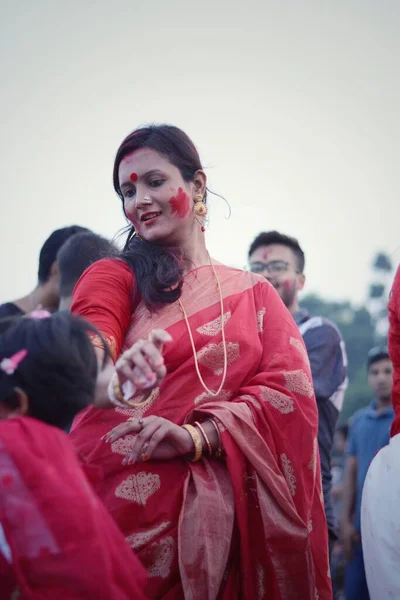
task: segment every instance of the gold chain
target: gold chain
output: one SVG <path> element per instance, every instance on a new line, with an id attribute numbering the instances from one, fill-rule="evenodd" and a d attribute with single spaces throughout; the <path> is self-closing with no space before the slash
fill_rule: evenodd
<path id="1" fill-rule="evenodd" d="M 220 282 L 214 266 L 209 255 L 208 255 L 213 272 L 216 280 L 220 298 L 221 314 L 221 328 L 224 356 L 224 362 L 222 379 L 219 387 L 217 391 L 210 390 L 205 383 L 200 372 L 195 345 L 187 314 L 183 305 L 180 299 L 178 299 L 179 304 L 184 316 L 192 348 L 196 371 L 200 382 L 207 393 L 213 397 L 218 396 L 222 390 L 226 380 L 227 372 L 227 351 L 224 327 L 224 307 L 222 291 Z"/>

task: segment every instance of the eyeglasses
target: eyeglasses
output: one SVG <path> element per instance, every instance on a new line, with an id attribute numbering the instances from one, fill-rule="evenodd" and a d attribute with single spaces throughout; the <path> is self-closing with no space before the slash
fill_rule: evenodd
<path id="1" fill-rule="evenodd" d="M 288 271 L 290 266 L 288 262 L 280 260 L 275 260 L 267 263 L 259 262 L 254 262 L 250 263 L 250 269 L 252 273 L 260 274 L 266 272 L 270 275 L 279 275 L 284 273 Z M 295 270 L 298 275 L 299 271 Z"/>

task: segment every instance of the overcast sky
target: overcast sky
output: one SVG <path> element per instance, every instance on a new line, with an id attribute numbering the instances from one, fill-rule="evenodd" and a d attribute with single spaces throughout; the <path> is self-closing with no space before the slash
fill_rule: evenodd
<path id="1" fill-rule="evenodd" d="M 233 213 L 228 221 L 226 205 L 218 198 L 212 198 L 210 230 L 207 234 L 211 255 L 228 264 L 244 267 L 250 242 L 259 231 L 275 228 L 298 237 L 306 253 L 307 289 L 328 297 L 362 302 L 370 275 L 370 262 L 376 250 L 388 251 L 395 263 L 400 262 L 399 143 L 400 2 L 396 0 L 291 0 L 248 0 L 237 5 L 231 1 L 132 0 L 94 1 L 0 0 L 0 92 L 1 277 L 0 302 L 28 293 L 35 284 L 38 253 L 43 242 L 53 229 L 77 222 L 111 238 L 124 223 L 120 204 L 111 187 L 113 157 L 122 138 L 141 123 L 166 122 L 179 126 L 190 135 L 200 151 L 212 189 L 227 198 Z"/>

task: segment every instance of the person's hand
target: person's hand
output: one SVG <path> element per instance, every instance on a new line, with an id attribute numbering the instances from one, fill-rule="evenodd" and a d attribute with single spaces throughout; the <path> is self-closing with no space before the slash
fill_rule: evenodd
<path id="1" fill-rule="evenodd" d="M 152 415 L 144 418 L 134 419 L 129 419 L 125 422 L 117 426 L 104 437 L 105 443 L 113 443 L 118 439 L 132 433 L 137 434 L 131 450 L 130 454 L 123 459 L 123 464 L 132 464 L 139 460 L 144 462 L 150 459 L 157 460 L 165 460 L 189 454 L 194 452 L 194 444 L 190 433 L 184 428 L 166 419 Z"/>
<path id="2" fill-rule="evenodd" d="M 341 525 L 341 538 L 343 545 L 344 555 L 347 562 L 351 561 L 353 557 L 353 551 L 355 546 L 360 542 L 360 538 L 359 534 L 351 522 L 347 521 L 343 521 Z"/>
<path id="3" fill-rule="evenodd" d="M 141 339 L 136 342 L 127 350 L 122 354 L 116 363 L 115 367 L 122 390 L 124 390 L 124 384 L 130 381 L 133 385 L 133 394 L 138 390 L 151 390 L 158 386 L 164 378 L 167 373 L 162 353 L 163 345 L 172 341 L 170 334 L 163 330 L 159 329 L 155 329 L 150 334 L 148 340 Z"/>

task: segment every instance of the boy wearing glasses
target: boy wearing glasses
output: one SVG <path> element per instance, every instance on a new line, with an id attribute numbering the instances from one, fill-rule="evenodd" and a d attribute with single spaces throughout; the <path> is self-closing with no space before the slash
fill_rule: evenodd
<path id="1" fill-rule="evenodd" d="M 307 310 L 300 308 L 297 294 L 303 289 L 305 282 L 304 268 L 305 264 L 305 255 L 296 239 L 275 231 L 260 233 L 250 246 L 249 253 L 250 271 L 263 275 L 274 286 L 284 303 L 293 316 L 303 337 L 310 363 L 319 414 L 319 428 L 318 439 L 321 463 L 325 510 L 327 519 L 331 551 L 334 542 L 337 538 L 335 521 L 331 493 L 331 455 L 336 424 L 343 402 L 345 390 L 347 386 L 347 358 L 343 339 L 337 327 L 328 319 L 318 316 L 310 316 Z"/>

